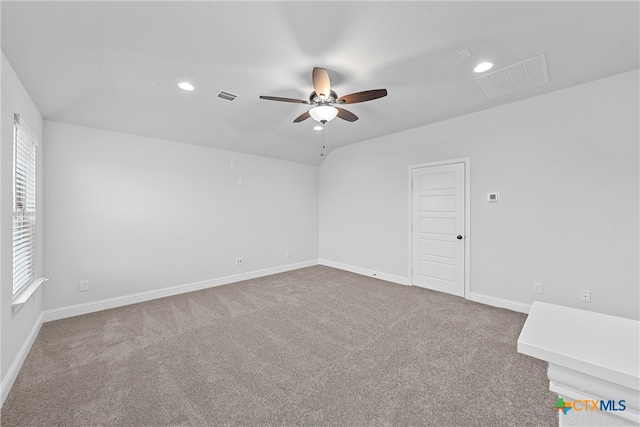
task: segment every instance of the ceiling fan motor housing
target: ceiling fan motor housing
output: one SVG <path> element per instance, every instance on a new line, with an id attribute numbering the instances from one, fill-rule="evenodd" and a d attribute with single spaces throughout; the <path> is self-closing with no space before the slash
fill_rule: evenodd
<path id="1" fill-rule="evenodd" d="M 317 95 L 315 91 L 313 91 L 310 95 L 309 99 L 310 103 L 314 104 L 315 105 L 331 105 L 335 103 L 336 103 L 337 95 L 333 90 L 330 90 L 330 95 L 324 98 L 324 99 L 318 95 Z"/>

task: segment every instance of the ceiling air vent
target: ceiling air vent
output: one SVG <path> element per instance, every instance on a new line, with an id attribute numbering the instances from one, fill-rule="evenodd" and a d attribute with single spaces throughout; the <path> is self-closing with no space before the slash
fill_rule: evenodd
<path id="1" fill-rule="evenodd" d="M 214 98 L 230 102 L 234 101 L 234 100 L 239 96 L 232 93 L 226 91 L 220 90 L 214 95 Z"/>
<path id="2" fill-rule="evenodd" d="M 494 99 L 512 93 L 540 85 L 545 84 L 549 82 L 548 72 L 546 62 L 545 54 L 543 54 L 481 76 L 475 79 L 482 88 L 489 99 Z"/>

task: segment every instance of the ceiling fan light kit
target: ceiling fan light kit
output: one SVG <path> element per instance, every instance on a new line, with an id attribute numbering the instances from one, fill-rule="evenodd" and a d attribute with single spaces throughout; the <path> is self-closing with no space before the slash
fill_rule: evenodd
<path id="1" fill-rule="evenodd" d="M 324 124 L 332 120 L 336 117 L 351 122 L 358 120 L 356 115 L 342 108 L 336 107 L 335 105 L 359 103 L 383 97 L 387 95 L 387 89 L 378 89 L 359 92 L 340 97 L 330 88 L 330 79 L 327 70 L 323 68 L 314 67 L 312 73 L 312 79 L 314 90 L 310 95 L 308 101 L 271 96 L 260 96 L 261 99 L 283 102 L 298 103 L 314 106 L 309 110 L 297 117 L 293 122 L 298 123 L 305 120 L 310 117 L 319 122 Z"/>
<path id="2" fill-rule="evenodd" d="M 334 107 L 330 105 L 320 105 L 313 108 L 309 111 L 310 114 L 313 119 L 319 122 L 324 123 L 328 122 L 334 119 L 338 114 L 338 110 Z"/>

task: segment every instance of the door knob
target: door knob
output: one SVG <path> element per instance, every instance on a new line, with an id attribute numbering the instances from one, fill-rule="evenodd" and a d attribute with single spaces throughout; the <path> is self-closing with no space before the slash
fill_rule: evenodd
<path id="1" fill-rule="evenodd" d="M 464 237 L 461 235 L 457 235 L 457 239 L 460 240 Z"/>

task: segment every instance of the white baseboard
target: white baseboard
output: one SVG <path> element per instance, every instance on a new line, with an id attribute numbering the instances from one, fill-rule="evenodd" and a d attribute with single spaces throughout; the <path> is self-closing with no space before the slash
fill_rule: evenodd
<path id="1" fill-rule="evenodd" d="M 333 261 L 323 259 L 319 259 L 319 264 L 359 274 L 366 276 L 373 277 L 383 280 L 403 285 L 408 285 L 408 278 L 406 277 L 395 275 L 377 271 L 354 266 L 340 263 Z"/>
<path id="2" fill-rule="evenodd" d="M 491 296 L 484 295 L 471 292 L 469 298 L 469 300 L 496 307 L 509 309 L 510 310 L 523 313 L 528 314 L 531 308 L 531 304 L 527 304 Z"/>
<path id="3" fill-rule="evenodd" d="M 378 272 L 363 268 L 324 259 L 320 259 L 319 264 L 371 277 L 374 277 L 391 282 L 404 285 L 409 285 L 409 279 L 405 277 Z M 468 299 L 483 304 L 501 308 L 505 308 L 514 311 L 528 314 L 531 308 L 531 304 L 526 304 L 518 302 L 471 292 Z"/>
<path id="4" fill-rule="evenodd" d="M 34 342 L 39 332 L 43 322 L 43 316 L 41 313 L 27 337 L 0 384 L 0 406 L 4 403 L 15 381 L 26 358 L 29 353 Z"/>
<path id="5" fill-rule="evenodd" d="M 100 311 L 180 294 L 228 284 L 294 270 L 301 268 L 317 265 L 319 260 L 311 260 L 307 261 L 234 275 L 202 281 L 169 287 L 161 289 L 127 295 L 96 301 L 43 311 L 42 318 L 42 322 L 47 322 Z"/>

